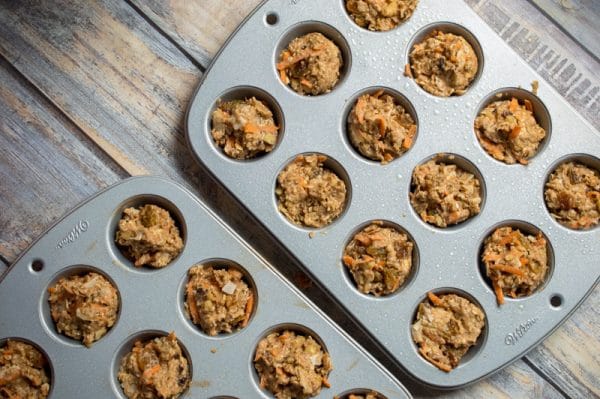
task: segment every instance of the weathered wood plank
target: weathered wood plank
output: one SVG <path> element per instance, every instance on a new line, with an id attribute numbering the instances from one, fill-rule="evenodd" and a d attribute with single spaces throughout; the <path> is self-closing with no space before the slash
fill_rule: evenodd
<path id="1" fill-rule="evenodd" d="M 600 397 L 600 331 L 598 325 L 600 318 L 600 287 L 596 287 L 591 295 L 571 317 L 566 323 L 540 345 L 530 352 L 526 357 L 536 369 L 560 386 L 568 396 L 576 398 L 587 398 Z"/>
<path id="2" fill-rule="evenodd" d="M 53 94 L 49 97 L 61 109 L 94 141 L 133 175 L 157 173 L 181 179 L 185 167 L 177 162 L 191 163 L 192 159 L 184 144 L 182 122 L 187 103 L 200 75 L 196 67 L 169 42 L 126 4 L 115 0 L 106 2 L 79 3 L 66 1 L 44 2 L 29 1 L 19 2 L 1 2 L 0 7 L 0 52 L 43 92 Z"/>
<path id="3" fill-rule="evenodd" d="M 7 270 L 8 266 L 7 264 L 0 260 L 0 275 L 1 277 L 3 273 Z"/>
<path id="4" fill-rule="evenodd" d="M 203 198 L 213 205 L 219 204 L 224 217 L 248 237 L 253 236 L 256 230 L 247 228 L 253 223 L 231 200 L 205 173 L 192 162 L 181 142 L 182 113 L 200 73 L 169 42 L 147 26 L 140 16 L 118 3 L 108 1 L 104 4 L 81 7 L 67 3 L 49 6 L 24 2 L 0 6 L 0 52 L 15 64 L 29 79 L 79 126 L 83 132 L 132 173 L 147 171 L 172 177 L 176 180 L 191 182 Z M 254 238 L 257 248 L 283 268 L 288 261 L 274 246 L 260 242 L 259 233 Z M 501 373 L 516 376 L 526 374 L 528 379 L 538 381 L 534 372 L 523 365 L 525 373 L 517 371 L 518 365 L 513 365 Z M 473 386 L 466 397 L 481 397 L 491 390 L 481 385 L 491 381 L 487 380 Z M 518 389 L 519 383 L 514 387 L 504 388 L 498 382 L 498 395 L 527 397 L 528 389 L 500 395 L 500 391 Z M 184 85 L 173 75 L 182 75 L 195 82 Z M 543 391 L 553 392 L 546 382 L 540 381 Z M 159 112 L 149 112 L 162 105 L 164 100 L 167 104 Z M 113 142 L 114 148 L 105 148 L 106 144 Z M 326 309 L 335 309 L 334 306 L 321 306 Z M 524 378 L 510 377 L 516 382 Z M 157 114 L 153 121 L 143 123 Z M 160 70 L 153 74 L 155 65 Z M 136 136 L 129 132 L 140 132 Z"/>
<path id="5" fill-rule="evenodd" d="M 596 0 L 530 0 L 552 19 L 556 23 L 576 39 L 581 45 L 585 47 L 598 58 L 600 58 L 600 43 L 598 40 L 600 33 L 600 3 Z"/>
<path id="6" fill-rule="evenodd" d="M 227 38 L 242 21 L 262 0 L 219 1 L 211 0 L 207 1 L 199 0 L 175 0 L 167 2 L 159 0 L 127 0 L 151 19 L 162 30 L 177 42 L 203 66 L 207 67 L 214 55 L 219 49 Z"/>
<path id="7" fill-rule="evenodd" d="M 564 396 L 539 375 L 532 371 L 530 367 L 521 360 L 518 360 L 509 367 L 478 383 L 456 391 L 437 391 L 415 388 L 411 391 L 416 398 L 438 398 L 461 399 L 466 397 L 481 398 L 502 398 L 509 399 L 520 398 L 555 399 L 564 398 Z"/>
<path id="8" fill-rule="evenodd" d="M 0 158 L 0 202 L 2 209 L 0 213 L 0 256 L 10 262 L 29 245 L 33 238 L 40 234 L 58 217 L 79 202 L 102 188 L 118 180 L 124 175 L 123 171 L 87 140 L 80 130 L 21 78 L 5 60 L 0 60 L 0 144 L 4 154 Z"/>

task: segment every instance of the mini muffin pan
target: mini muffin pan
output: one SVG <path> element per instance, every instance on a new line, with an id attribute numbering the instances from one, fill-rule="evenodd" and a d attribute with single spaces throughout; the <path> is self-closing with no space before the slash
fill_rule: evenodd
<path id="1" fill-rule="evenodd" d="M 253 364 L 254 351 L 258 341 L 272 331 L 288 328 L 313 335 L 330 354 L 334 369 L 329 375 L 330 389 L 323 388 L 318 398 L 326 398 L 356 389 L 370 388 L 389 398 L 409 398 L 411 394 L 383 368 L 269 265 L 196 198 L 179 185 L 159 178 L 141 177 L 129 179 L 107 189 L 80 205 L 51 228 L 24 253 L 0 279 L 0 347 L 9 339 L 22 340 L 35 345 L 48 358 L 51 382 L 50 398 L 125 398 L 116 376 L 122 356 L 130 350 L 135 340 L 164 335 L 174 331 L 191 365 L 192 382 L 182 398 L 270 398 L 274 397 L 260 388 Z M 189 268 L 200 262 L 235 267 L 242 271 L 255 294 L 255 309 L 247 327 L 235 333 L 209 337 L 189 321 L 184 311 L 184 289 Z M 107 277 L 117 287 L 121 301 L 118 320 L 105 336 L 88 348 L 79 342 L 57 333 L 49 313 L 47 288 L 61 277 L 92 270 Z M 124 208 L 148 203 L 156 204 L 168 210 L 177 222 L 185 243 L 183 251 L 172 263 L 162 269 L 135 268 L 121 253 L 114 243 L 116 227 Z"/>
<path id="2" fill-rule="evenodd" d="M 583 301 L 599 280 L 600 228 L 583 231 L 570 230 L 554 221 L 546 208 L 543 195 L 546 178 L 560 162 L 573 158 L 599 169 L 600 134 L 589 125 L 462 1 L 421 0 L 412 18 L 390 32 L 370 32 L 357 26 L 346 12 L 343 0 L 273 0 L 262 3 L 228 40 L 207 71 L 189 106 L 186 123 L 188 142 L 195 155 L 333 295 L 402 367 L 423 383 L 440 388 L 457 388 L 487 376 L 523 355 L 557 328 Z M 481 306 L 486 316 L 486 327 L 478 342 L 451 373 L 440 371 L 421 357 L 410 335 L 417 306 L 429 292 L 459 292 Z M 357 231 L 374 219 L 400 226 L 415 242 L 414 273 L 397 293 L 381 298 L 359 294 L 341 260 L 345 245 Z M 327 166 L 346 182 L 348 193 L 346 209 L 338 219 L 323 229 L 307 229 L 292 224 L 278 211 L 275 190 L 277 174 L 299 154 L 318 153 L 328 156 Z M 544 285 L 528 298 L 510 299 L 500 308 L 480 261 L 483 241 L 497 227 L 508 224 L 532 232 L 542 231 L 549 243 L 550 271 Z M 411 175 L 415 167 L 438 155 L 480 177 L 482 188 L 482 212 L 460 224 L 442 230 L 423 222 L 410 206 Z M 413 145 L 404 155 L 386 165 L 366 160 L 350 145 L 346 130 L 347 116 L 357 97 L 366 91 L 374 92 L 381 88 L 396 95 L 419 126 Z M 479 56 L 479 72 L 464 95 L 445 98 L 431 96 L 403 73 L 412 45 L 436 29 L 465 36 Z M 479 111 L 491 101 L 511 96 L 531 100 L 537 121 L 548 133 L 529 165 L 507 165 L 493 159 L 480 147 L 472 126 Z M 271 105 L 282 131 L 274 151 L 252 160 L 240 161 L 227 158 L 211 139 L 211 114 L 219 98 L 241 98 L 253 95 Z M 299 96 L 280 81 L 275 67 L 280 53 L 293 38 L 312 31 L 322 32 L 339 46 L 345 59 L 340 80 L 330 93 L 313 97 Z M 527 91 L 535 80 L 540 82 L 538 96 Z"/>

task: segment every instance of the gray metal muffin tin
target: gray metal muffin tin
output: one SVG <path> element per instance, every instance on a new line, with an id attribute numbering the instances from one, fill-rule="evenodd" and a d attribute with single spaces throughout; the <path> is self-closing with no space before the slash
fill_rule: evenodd
<path id="1" fill-rule="evenodd" d="M 543 190 L 547 177 L 561 160 L 578 159 L 599 169 L 600 135 L 585 121 L 462 1 L 421 0 L 412 18 L 390 32 L 370 32 L 355 25 L 345 11 L 343 0 L 273 0 L 262 3 L 228 40 L 205 75 L 189 107 L 186 124 L 188 141 L 193 153 L 345 307 L 401 366 L 424 384 L 441 388 L 456 388 L 485 377 L 523 355 L 557 328 L 580 304 L 599 281 L 600 229 L 572 231 L 555 222 L 544 205 Z M 430 291 L 462 292 L 480 305 L 488 318 L 479 343 L 467 353 L 459 367 L 449 373 L 438 370 L 419 355 L 409 332 L 418 305 Z M 415 241 L 416 251 L 413 277 L 396 294 L 378 299 L 358 293 L 340 260 L 345 246 L 356 231 L 372 220 L 386 220 L 403 228 Z M 550 274 L 545 285 L 529 298 L 508 301 L 498 308 L 492 289 L 481 272 L 480 249 L 486 236 L 505 223 L 533 232 L 541 230 L 550 242 Z M 327 166 L 337 172 L 349 189 L 347 209 L 336 221 L 322 229 L 306 229 L 290 224 L 278 210 L 274 192 L 278 173 L 300 153 L 322 153 L 331 158 Z M 480 215 L 454 227 L 441 230 L 421 221 L 408 202 L 412 169 L 439 153 L 455 154 L 453 161 L 481 177 L 484 199 Z M 412 149 L 386 166 L 365 159 L 352 148 L 346 134 L 346 116 L 359 94 L 382 87 L 394 93 L 415 117 L 419 128 Z M 465 95 L 440 99 L 427 93 L 403 73 L 411 46 L 434 28 L 462 34 L 474 47 L 480 59 L 480 72 Z M 480 108 L 496 98 L 496 94 L 531 99 L 539 122 L 549 133 L 529 165 L 506 165 L 491 158 L 478 144 L 472 127 Z M 253 95 L 269 103 L 283 132 L 273 152 L 249 161 L 230 160 L 214 143 L 210 134 L 210 116 L 218 99 L 241 98 Z M 275 66 L 281 50 L 294 38 L 311 31 L 321 31 L 340 46 L 346 63 L 339 83 L 329 94 L 313 97 L 299 96 L 279 80 Z M 535 80 L 540 82 L 539 97 L 526 91 Z"/>
<path id="2" fill-rule="evenodd" d="M 334 369 L 329 376 L 331 388 L 322 390 L 319 398 L 329 398 L 350 390 L 368 388 L 377 390 L 388 398 L 409 398 L 410 394 L 386 371 L 269 265 L 196 198 L 179 185 L 159 178 L 143 177 L 129 179 L 101 192 L 79 206 L 56 224 L 28 249 L 0 279 L 0 346 L 9 338 L 24 340 L 37 346 L 49 358 L 52 377 L 51 398 L 125 398 L 116 377 L 121 357 L 130 350 L 135 339 L 165 334 L 174 330 L 191 361 L 192 383 L 184 398 L 210 398 L 227 396 L 241 398 L 268 398 L 273 397 L 258 387 L 258 378 L 253 366 L 254 350 L 259 340 L 270 332 L 284 328 L 292 328 L 313 334 L 326 348 L 331 356 Z M 211 337 L 205 335 L 189 321 L 184 312 L 184 291 L 188 269 L 198 262 L 232 265 L 241 269 L 257 294 L 254 313 L 247 327 L 236 333 Z M 109 278 L 118 289 L 121 303 L 118 321 L 105 336 L 89 348 L 56 332 L 49 313 L 47 287 L 59 278 L 85 270 L 96 270 Z M 134 268 L 114 244 L 115 229 L 125 207 L 145 204 L 152 203 L 168 209 L 178 222 L 186 244 L 181 254 L 168 266 L 158 270 Z"/>

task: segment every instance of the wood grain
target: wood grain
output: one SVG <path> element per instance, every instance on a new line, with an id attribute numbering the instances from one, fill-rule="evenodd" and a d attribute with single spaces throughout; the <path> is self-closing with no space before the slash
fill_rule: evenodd
<path id="1" fill-rule="evenodd" d="M 600 43 L 598 39 L 600 32 L 600 3 L 596 0 L 531 0 L 535 5 L 572 36 L 583 46 L 587 48 L 596 58 L 600 58 Z"/>
<path id="2" fill-rule="evenodd" d="M 215 209 L 268 259 L 275 263 L 289 279 L 297 274 L 293 260 L 270 242 L 264 231 L 207 173 L 193 161 L 183 142 L 183 113 L 201 73 L 196 64 L 207 65 L 210 58 L 229 34 L 259 0 L 221 1 L 211 0 L 190 2 L 174 1 L 170 3 L 133 1 L 135 9 L 114 0 L 76 6 L 68 1 L 45 2 L 0 2 L 0 52 L 45 96 L 66 115 L 64 122 L 73 121 L 80 136 L 65 130 L 63 141 L 75 135 L 86 146 L 99 149 L 121 166 L 125 175 L 148 173 L 163 175 L 188 185 Z M 529 362 L 551 380 L 553 367 L 559 375 L 566 364 L 575 378 L 554 381 L 560 390 L 555 389 L 524 362 L 519 361 L 488 379 L 452 394 L 458 397 L 561 397 L 560 391 L 569 392 L 576 396 L 588 392 L 596 392 L 591 385 L 595 380 L 583 376 L 576 366 L 591 360 L 571 351 L 562 354 L 558 349 L 565 338 L 559 337 L 555 343 L 550 338 L 543 346 L 550 345 L 540 356 L 546 359 L 527 358 Z M 313 286 L 304 290 L 339 321 L 344 321 L 337 308 Z M 21 206 L 32 208 L 21 212 L 39 218 L 43 213 L 35 209 L 43 205 L 44 200 L 39 198 Z M 20 248 L 37 236 L 33 231 L 20 237 L 15 234 L 11 242 L 14 248 Z M 472 2 L 481 12 L 490 13 L 489 1 Z M 36 165 L 31 172 L 24 165 L 25 179 L 36 181 Z M 25 135 L 23 144 L 37 149 L 34 139 Z M 54 174 L 51 169 L 38 172 L 46 179 Z M 31 151 L 11 142 L 17 153 Z M 16 173 L 0 163 L 0 173 Z M 436 396 L 441 394 L 424 390 L 422 396 Z M 580 327 L 570 321 L 562 329 Z M 88 160 L 84 157 L 80 166 L 72 165 L 75 169 L 84 167 Z M 346 331 L 353 331 L 353 323 L 345 323 Z M 7 252 L 7 260 L 15 259 L 16 253 Z M 165 37 L 153 28 L 153 24 L 170 37 Z M 593 353 L 600 352 L 597 344 L 590 347 Z M 198 24 L 199 18 L 210 19 L 204 24 Z M 507 0 L 507 3 L 521 4 L 519 0 Z M 500 32 L 509 32 L 509 28 L 502 26 Z M 17 195 L 25 197 L 27 189 Z M 192 53 L 195 62 L 186 57 Z M 220 10 L 237 10 L 229 13 Z M 61 192 L 55 188 L 55 196 Z"/>
<path id="3" fill-rule="evenodd" d="M 41 234 L 53 221 L 79 202 L 122 177 L 123 171 L 85 138 L 81 131 L 59 112 L 32 87 L 26 83 L 4 60 L 0 60 L 0 148 L 4 149 L 0 162 L 0 201 L 2 208 L 0 215 L 0 256 L 11 262 L 31 243 L 32 239 Z"/>

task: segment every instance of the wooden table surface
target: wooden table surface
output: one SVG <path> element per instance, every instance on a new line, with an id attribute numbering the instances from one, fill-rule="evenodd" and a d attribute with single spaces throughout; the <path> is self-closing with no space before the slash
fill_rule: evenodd
<path id="1" fill-rule="evenodd" d="M 55 1 L 0 0 L 0 147 L 5 149 L 0 159 L 0 271 L 14 261 L 52 222 L 85 198 L 107 186 L 132 175 L 153 174 L 167 177 L 187 186 L 211 206 L 286 275 L 346 329 L 353 331 L 353 322 L 345 319 L 317 286 L 304 277 L 293 260 L 276 245 L 271 244 L 267 233 L 193 160 L 185 144 L 183 124 L 185 110 L 195 88 L 213 56 L 232 31 L 260 0 L 155 0 Z M 599 76 L 600 2 L 596 0 L 466 0 L 473 9 L 596 128 L 600 130 L 600 85 Z M 435 392 L 411 382 L 400 370 L 393 369 L 416 397 L 446 396 L 460 398 L 504 397 L 513 398 L 600 397 L 600 288 L 596 289 L 575 314 L 551 336 L 525 356 L 489 378 L 454 392 Z M 360 335 L 356 336 L 385 363 L 386 359 Z"/>

